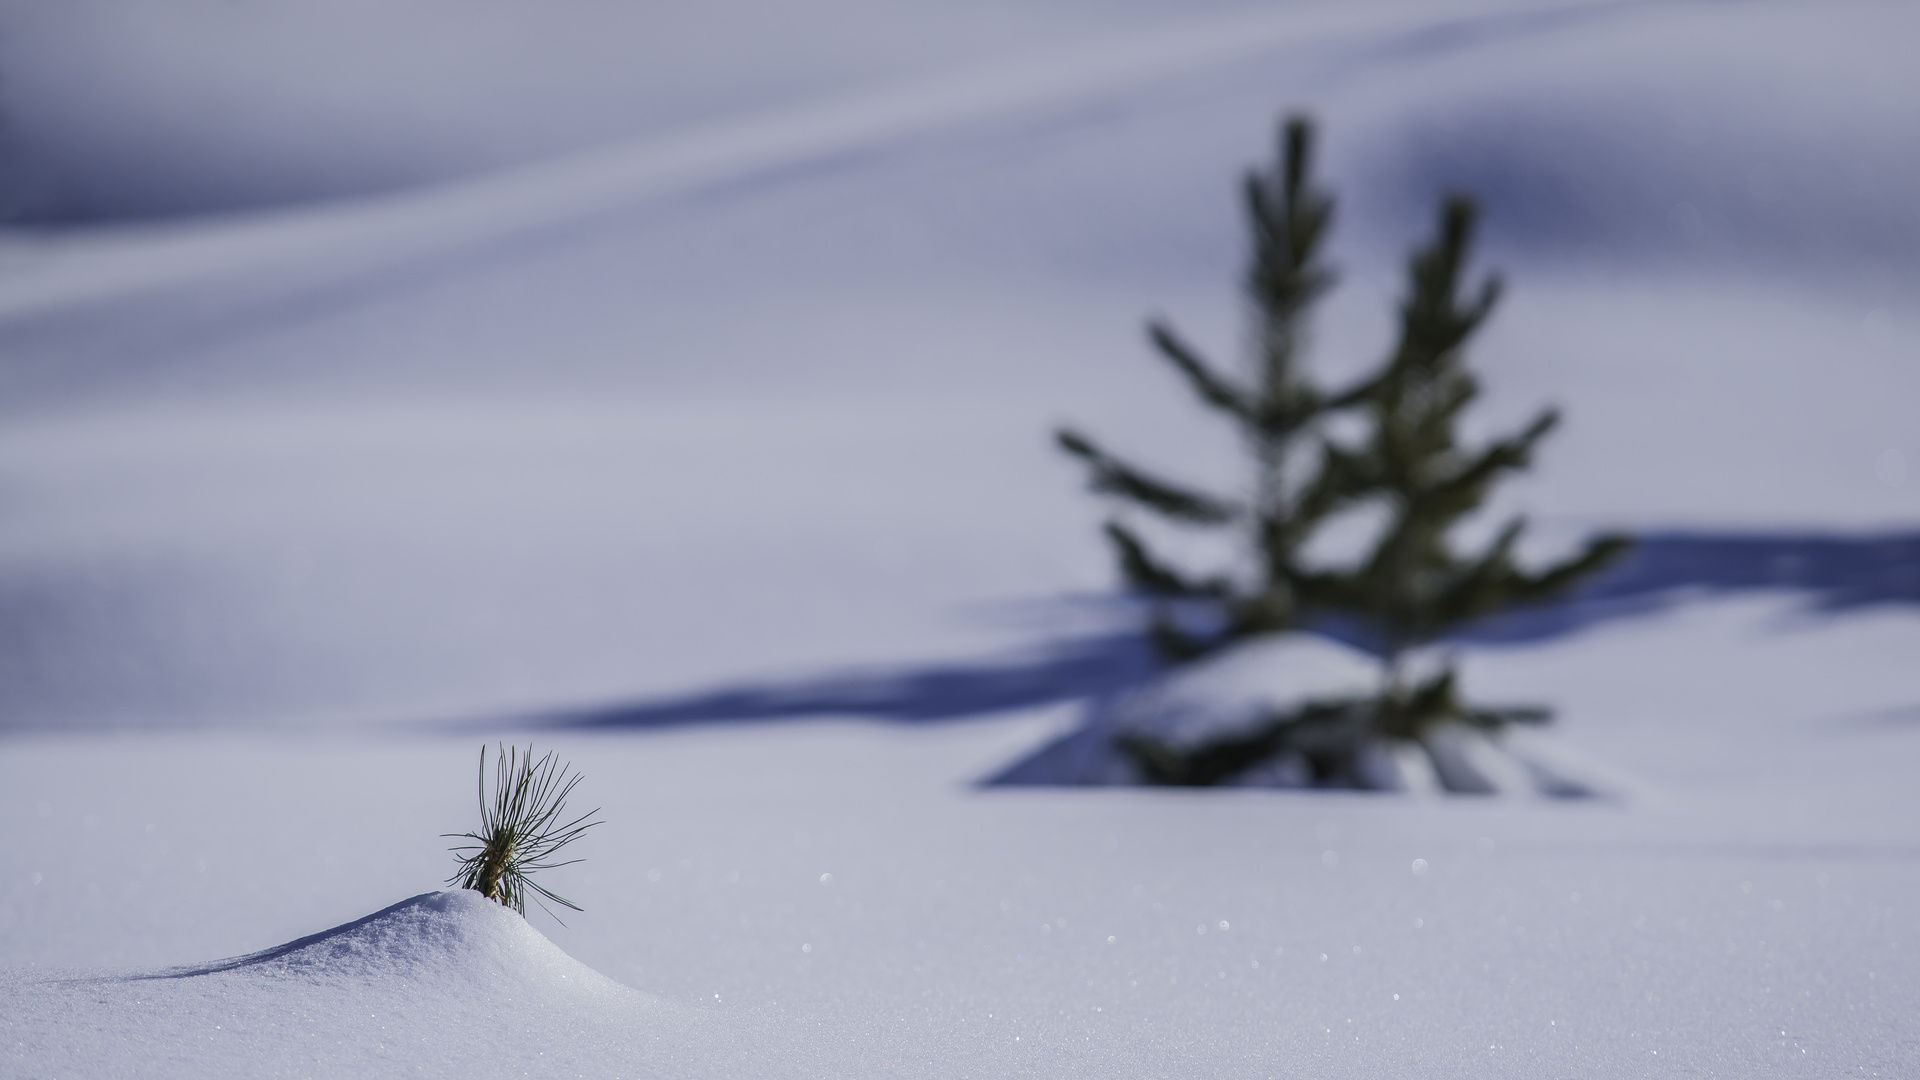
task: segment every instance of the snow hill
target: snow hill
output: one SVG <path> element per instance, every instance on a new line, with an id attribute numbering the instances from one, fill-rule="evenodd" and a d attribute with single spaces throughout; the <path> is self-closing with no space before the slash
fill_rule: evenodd
<path id="1" fill-rule="evenodd" d="M 16 1075 L 369 1076 L 402 1074 L 672 1076 L 705 1074 L 687 1063 L 687 1015 L 682 1011 L 614 982 L 569 958 L 516 914 L 469 891 L 426 893 L 342 926 L 254 954 L 205 964 L 135 973 L 79 973 L 11 979 L 4 989 L 6 1058 Z"/>

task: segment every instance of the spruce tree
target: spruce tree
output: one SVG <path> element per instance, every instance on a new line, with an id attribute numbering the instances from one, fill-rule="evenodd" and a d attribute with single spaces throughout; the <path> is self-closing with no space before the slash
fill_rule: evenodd
<path id="1" fill-rule="evenodd" d="M 1334 459 L 1299 460 L 1328 402 L 1301 371 L 1310 308 L 1333 282 L 1320 254 L 1333 216 L 1333 199 L 1311 180 L 1313 129 L 1304 117 L 1292 117 L 1282 126 L 1275 167 L 1246 175 L 1243 196 L 1254 247 L 1244 286 L 1255 320 L 1251 369 L 1238 377 L 1222 373 L 1162 320 L 1149 323 L 1148 334 L 1159 355 L 1180 373 L 1197 398 L 1232 423 L 1253 464 L 1251 483 L 1242 495 L 1224 495 L 1170 480 L 1115 457 L 1082 433 L 1064 427 L 1055 434 L 1059 445 L 1089 466 L 1091 487 L 1181 526 L 1237 531 L 1255 558 L 1251 574 L 1196 577 L 1156 555 L 1136 531 L 1115 517 L 1104 525 L 1124 578 L 1133 589 L 1157 600 L 1150 630 L 1163 655 L 1174 661 L 1191 659 L 1231 640 L 1299 625 L 1309 605 L 1301 590 L 1300 550 L 1316 526 L 1354 491 Z M 1182 601 L 1204 601 L 1224 615 L 1224 628 L 1198 633 L 1182 627 L 1176 616 Z"/>
<path id="2" fill-rule="evenodd" d="M 1377 735 L 1414 740 L 1436 721 L 1455 719 L 1486 727 L 1548 718 L 1543 708 L 1475 708 L 1460 700 L 1451 663 L 1418 677 L 1407 671 L 1408 654 L 1490 614 L 1554 597 L 1617 557 L 1630 542 L 1623 536 L 1601 536 L 1565 560 L 1534 572 L 1514 560 L 1514 548 L 1525 527 L 1525 517 L 1515 516 L 1478 553 L 1458 553 L 1449 536 L 1464 519 L 1478 511 L 1501 478 L 1529 467 L 1534 448 L 1559 421 L 1557 409 L 1543 409 L 1521 430 L 1475 450 L 1461 446 L 1457 422 L 1480 388 L 1465 362 L 1464 344 L 1487 319 L 1500 295 L 1501 280 L 1489 274 L 1470 295 L 1463 295 L 1476 218 L 1474 202 L 1456 195 L 1443 201 L 1435 240 L 1412 255 L 1398 343 L 1380 371 L 1334 402 L 1339 407 L 1357 409 L 1366 421 L 1367 438 L 1356 448 L 1330 450 L 1342 471 L 1386 506 L 1387 520 L 1368 555 L 1352 568 L 1315 575 L 1312 587 L 1328 608 L 1361 625 L 1382 660 L 1383 684 L 1367 726 Z"/>
<path id="3" fill-rule="evenodd" d="M 1360 751 L 1379 739 L 1418 740 L 1434 725 L 1451 719 L 1489 728 L 1548 718 L 1548 710 L 1531 707 L 1487 708 L 1463 701 L 1450 660 L 1423 674 L 1409 671 L 1409 656 L 1480 618 L 1560 594 L 1619 555 L 1630 542 L 1620 535 L 1597 538 L 1572 557 L 1538 571 L 1523 570 L 1513 556 L 1525 519 L 1513 518 L 1481 551 L 1462 555 L 1450 539 L 1457 526 L 1483 506 L 1497 481 L 1529 466 L 1533 448 L 1557 424 L 1558 412 L 1546 408 L 1519 432 L 1475 450 L 1461 446 L 1457 424 L 1479 387 L 1465 363 L 1465 345 L 1499 300 L 1500 280 L 1491 274 L 1462 296 L 1477 214 L 1471 199 L 1444 199 L 1436 239 L 1412 255 L 1398 343 L 1378 371 L 1341 394 L 1321 392 L 1301 371 L 1309 310 L 1333 282 L 1320 254 L 1332 217 L 1333 199 L 1310 180 L 1312 127 L 1298 116 L 1284 123 L 1277 166 L 1248 176 L 1244 192 L 1254 251 L 1245 286 L 1256 317 L 1253 371 L 1239 380 L 1219 374 L 1163 322 L 1149 324 L 1150 339 L 1200 399 L 1232 421 L 1253 462 L 1250 496 L 1235 498 L 1170 481 L 1122 461 L 1074 430 L 1058 431 L 1059 445 L 1089 465 L 1092 486 L 1181 525 L 1240 530 L 1257 563 L 1251 575 L 1195 578 L 1157 557 L 1137 533 L 1116 519 L 1104 526 L 1130 587 L 1157 600 L 1150 631 L 1168 659 L 1182 662 L 1249 636 L 1337 621 L 1359 630 L 1382 661 L 1381 689 L 1363 700 L 1311 702 L 1262 726 L 1194 746 L 1173 747 L 1141 733 L 1121 733 L 1119 745 L 1154 783 L 1216 784 L 1277 753 L 1302 753 L 1322 781 L 1354 783 Z M 1386 520 L 1371 550 L 1354 562 L 1332 568 L 1308 568 L 1300 557 L 1308 538 L 1329 516 L 1362 501 L 1384 504 Z M 1183 600 L 1210 603 L 1224 615 L 1223 626 L 1210 636 L 1182 629 L 1174 616 Z M 1322 420 L 1335 413 L 1358 416 L 1366 433 L 1352 446 L 1322 438 Z"/>

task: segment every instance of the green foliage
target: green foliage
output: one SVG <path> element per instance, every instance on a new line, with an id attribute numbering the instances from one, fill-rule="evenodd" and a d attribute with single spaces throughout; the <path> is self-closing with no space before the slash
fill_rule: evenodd
<path id="1" fill-rule="evenodd" d="M 1118 748 L 1135 762 L 1142 776 L 1151 784 L 1178 786 L 1210 786 L 1219 784 L 1284 751 L 1302 754 L 1315 777 L 1344 777 L 1353 773 L 1355 702 L 1315 702 L 1276 722 L 1228 734 L 1191 747 L 1175 747 L 1135 732 L 1121 732 L 1117 737 Z"/>
<path id="2" fill-rule="evenodd" d="M 535 761 L 531 746 L 523 757 L 516 748 L 501 748 L 497 756 L 492 797 L 489 801 L 486 783 L 486 749 L 483 744 L 480 759 L 478 789 L 482 826 L 479 832 L 442 835 L 476 841 L 453 848 L 459 867 L 446 883 L 473 890 L 525 916 L 526 890 L 576 911 L 580 907 L 530 879 L 534 872 L 575 863 L 578 859 L 554 862 L 554 855 L 600 821 L 589 821 L 598 809 L 561 824 L 566 800 L 581 779 L 550 752 Z"/>
<path id="3" fill-rule="evenodd" d="M 1630 543 L 1624 536 L 1598 537 L 1573 557 L 1538 571 L 1524 570 L 1512 555 L 1525 523 L 1515 517 L 1481 551 L 1461 555 L 1449 540 L 1457 525 L 1482 508 L 1498 481 L 1529 466 L 1533 449 L 1558 421 L 1557 411 L 1545 409 L 1520 431 L 1476 449 L 1461 445 L 1457 424 L 1479 390 L 1463 349 L 1499 300 L 1500 280 L 1489 275 L 1470 291 L 1465 286 L 1477 213 L 1471 200 L 1453 196 L 1442 203 L 1436 237 L 1411 257 L 1398 343 L 1377 371 L 1341 393 L 1322 392 L 1302 371 L 1308 315 L 1334 279 L 1320 258 L 1334 203 L 1311 179 L 1312 126 L 1297 116 L 1284 123 L 1277 165 L 1248 175 L 1244 192 L 1254 251 L 1244 285 L 1257 319 L 1251 371 L 1240 379 L 1221 374 L 1163 323 L 1150 323 L 1148 337 L 1204 404 L 1229 418 L 1252 460 L 1250 496 L 1225 496 L 1169 480 L 1129 464 L 1072 429 L 1057 432 L 1058 445 L 1087 464 L 1092 487 L 1179 526 L 1237 531 L 1256 556 L 1252 574 L 1196 576 L 1158 557 L 1138 533 L 1116 518 L 1105 525 L 1125 581 L 1157 603 L 1150 630 L 1169 661 L 1187 661 L 1240 639 L 1332 618 L 1360 627 L 1375 642 L 1383 667 L 1381 691 L 1365 700 L 1317 703 L 1255 731 L 1180 751 L 1134 735 L 1121 743 L 1149 778 L 1162 783 L 1214 784 L 1282 750 L 1305 754 L 1318 774 L 1338 777 L 1360 745 L 1370 738 L 1416 739 L 1435 722 L 1454 720 L 1488 728 L 1547 719 L 1543 708 L 1478 708 L 1461 700 L 1451 665 L 1410 679 L 1407 654 L 1492 613 L 1553 597 L 1617 557 Z M 1344 566 L 1308 567 L 1301 555 L 1313 533 L 1333 515 L 1362 504 L 1380 505 L 1386 520 L 1371 550 Z M 1209 637 L 1185 633 L 1172 618 L 1182 602 L 1214 605 L 1225 615 L 1223 631 Z M 1358 417 L 1366 434 L 1349 445 L 1327 438 L 1324 421 L 1336 414 Z"/>
<path id="4" fill-rule="evenodd" d="M 1356 409 L 1365 419 L 1368 436 L 1358 448 L 1329 447 L 1341 471 L 1387 507 L 1388 519 L 1371 552 L 1356 566 L 1313 575 L 1314 592 L 1327 609 L 1357 619 L 1372 633 L 1388 673 L 1374 726 L 1384 735 L 1412 739 L 1433 722 L 1451 718 L 1496 728 L 1509 716 L 1536 715 L 1539 710 L 1476 711 L 1459 702 L 1450 667 L 1409 685 L 1401 668 L 1406 653 L 1487 615 L 1553 597 L 1618 556 L 1630 542 L 1621 535 L 1592 539 L 1578 554 L 1539 571 L 1523 570 L 1512 555 L 1526 522 L 1516 516 L 1477 554 L 1461 555 L 1448 539 L 1460 521 L 1480 510 L 1499 479 L 1529 467 L 1533 448 L 1559 421 L 1556 409 L 1543 409 L 1520 431 L 1473 450 L 1459 444 L 1457 422 L 1480 388 L 1465 364 L 1463 345 L 1490 313 L 1500 294 L 1500 280 L 1489 275 L 1467 300 L 1461 296 L 1477 213 L 1471 200 L 1455 196 L 1442 202 L 1436 238 L 1412 256 L 1398 344 L 1380 371 L 1338 399 L 1340 407 Z"/>
<path id="5" fill-rule="evenodd" d="M 1223 414 L 1235 428 L 1255 467 L 1250 497 L 1220 495 L 1160 477 L 1108 453 L 1086 435 L 1067 428 L 1056 433 L 1059 447 L 1087 463 L 1092 487 L 1185 526 L 1232 530 L 1250 536 L 1258 553 L 1251 582 L 1238 582 L 1224 575 L 1198 579 L 1154 555 L 1138 534 L 1116 519 L 1105 526 L 1125 578 L 1132 587 L 1163 602 L 1152 620 L 1155 637 L 1172 660 L 1196 657 L 1223 640 L 1295 626 L 1302 613 L 1297 567 L 1299 550 L 1319 522 L 1357 491 L 1343 476 L 1322 466 L 1303 481 L 1296 476 L 1299 449 L 1328 404 L 1300 372 L 1308 310 L 1334 279 L 1320 256 L 1333 213 L 1333 200 L 1311 180 L 1312 127 L 1304 118 L 1293 118 L 1282 129 L 1279 164 L 1271 171 L 1249 173 L 1244 184 L 1245 207 L 1254 234 L 1254 254 L 1243 286 L 1258 316 L 1256 356 L 1249 372 L 1238 376 L 1223 374 L 1162 321 L 1149 324 L 1150 340 L 1203 404 Z M 1226 637 L 1210 640 L 1184 633 L 1172 619 L 1173 600 L 1201 598 L 1222 606 L 1229 624 Z"/>

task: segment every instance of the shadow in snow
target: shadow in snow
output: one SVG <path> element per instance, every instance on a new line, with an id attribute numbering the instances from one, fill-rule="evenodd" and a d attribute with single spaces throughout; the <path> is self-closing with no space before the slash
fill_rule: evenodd
<path id="1" fill-rule="evenodd" d="M 418 895 L 356 920 L 258 952 L 202 964 L 171 968 L 147 974 L 119 977 L 127 981 L 135 981 L 190 978 L 224 972 L 266 963 L 352 933 L 367 925 L 381 921 L 398 912 L 432 902 L 440 894 L 427 893 Z"/>
<path id="2" fill-rule="evenodd" d="M 1117 693 L 1150 678 L 1159 665 L 1141 633 L 1129 632 L 1057 642 L 1038 653 L 900 669 L 857 671 L 792 682 L 737 686 L 679 697 L 623 704 L 540 718 L 547 725 L 582 728 L 659 728 L 720 721 L 758 721 L 856 715 L 904 723 L 938 722 Z M 1816 610 L 1834 611 L 1874 604 L 1920 604 L 1920 533 L 1860 536 L 1665 532 L 1645 535 L 1620 563 L 1565 600 L 1498 616 L 1455 637 L 1467 644 L 1516 644 L 1554 639 L 1604 622 L 1656 612 L 1705 593 L 1769 589 L 1803 592 Z M 1329 636 L 1366 649 L 1366 635 L 1356 627 L 1332 622 L 1318 628 Z M 1082 733 L 1074 733 L 1047 749 L 1070 755 L 1096 752 L 1092 746 L 1066 745 Z"/>
<path id="3" fill-rule="evenodd" d="M 1554 639 L 1597 624 L 1662 610 L 1701 594 L 1767 589 L 1803 592 L 1814 609 L 1828 612 L 1886 603 L 1920 604 L 1920 532 L 1851 537 L 1828 534 L 1756 534 L 1668 532 L 1644 534 L 1619 562 L 1565 599 L 1500 615 L 1464 630 L 1453 639 L 1466 644 L 1514 644 Z M 1319 629 L 1333 638 L 1373 651 L 1358 628 L 1333 623 Z"/>
<path id="4" fill-rule="evenodd" d="M 794 683 L 737 687 L 676 698 L 613 706 L 550 719 L 561 726 L 596 728 L 659 728 L 718 721 L 747 721 L 857 715 L 910 723 L 946 721 L 1096 695 L 1141 682 L 1155 670 L 1156 660 L 1144 636 L 1130 632 L 1069 641 L 1049 647 L 1039 655 L 931 665 L 922 668 L 851 673 Z"/>

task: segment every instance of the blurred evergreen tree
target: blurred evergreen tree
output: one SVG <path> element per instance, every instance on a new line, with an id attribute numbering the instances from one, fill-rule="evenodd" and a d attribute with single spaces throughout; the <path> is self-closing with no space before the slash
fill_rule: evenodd
<path id="1" fill-rule="evenodd" d="M 1468 299 L 1461 294 L 1477 216 L 1473 201 L 1456 195 L 1442 202 L 1436 239 L 1412 256 L 1398 344 L 1380 371 L 1335 401 L 1338 406 L 1356 408 L 1366 420 L 1367 439 L 1353 449 L 1331 448 L 1339 470 L 1386 504 L 1387 519 L 1370 552 L 1356 567 L 1313 575 L 1312 588 L 1327 608 L 1359 623 L 1382 660 L 1385 680 L 1369 726 L 1380 735 L 1411 740 L 1437 721 L 1453 719 L 1495 729 L 1509 722 L 1546 720 L 1546 709 L 1473 709 L 1459 700 L 1451 663 L 1417 676 L 1407 670 L 1408 653 L 1488 615 L 1555 597 L 1618 557 L 1631 542 L 1622 535 L 1601 535 L 1561 562 L 1530 572 L 1514 560 L 1514 548 L 1525 527 L 1525 517 L 1512 517 L 1482 550 L 1458 554 L 1448 537 L 1463 520 L 1479 510 L 1501 478 L 1529 467 L 1533 449 L 1559 421 L 1557 409 L 1542 409 L 1524 429 L 1472 451 L 1460 444 L 1457 421 L 1479 392 L 1478 380 L 1465 368 L 1464 344 L 1490 314 L 1500 294 L 1501 280 L 1489 274 Z"/>
<path id="2" fill-rule="evenodd" d="M 1277 162 L 1270 171 L 1251 171 L 1244 181 L 1244 201 L 1255 243 L 1244 286 L 1256 317 L 1253 369 L 1240 377 L 1220 373 L 1163 321 L 1149 323 L 1148 334 L 1160 356 L 1179 372 L 1202 403 L 1224 415 L 1235 428 L 1253 463 L 1252 483 L 1246 496 L 1222 495 L 1169 480 L 1113 456 L 1085 435 L 1066 427 L 1055 433 L 1060 447 L 1088 464 L 1091 486 L 1178 525 L 1239 531 L 1256 555 L 1251 575 L 1195 577 L 1156 555 L 1136 531 L 1115 517 L 1104 526 L 1124 577 L 1133 589 L 1156 600 L 1150 629 L 1164 656 L 1175 661 L 1190 659 L 1235 639 L 1297 626 L 1312 603 L 1301 594 L 1300 549 L 1321 521 L 1358 491 L 1332 456 L 1301 459 L 1329 402 L 1301 371 L 1309 309 L 1334 280 L 1320 256 L 1333 214 L 1333 200 L 1310 179 L 1313 131 L 1307 119 L 1293 116 L 1282 126 Z M 1196 631 L 1182 625 L 1177 614 L 1192 600 L 1224 616 L 1225 626 Z"/>
<path id="3" fill-rule="evenodd" d="M 1244 193 L 1255 249 L 1245 284 L 1259 323 L 1250 382 L 1220 375 L 1163 323 L 1149 324 L 1150 339 L 1201 399 L 1233 422 L 1254 463 L 1250 498 L 1230 497 L 1170 481 L 1118 459 L 1075 430 L 1059 430 L 1058 444 L 1089 466 L 1092 487 L 1178 524 L 1240 531 L 1257 555 L 1252 575 L 1196 578 L 1156 556 L 1137 533 L 1115 518 L 1104 526 L 1128 584 L 1156 601 L 1150 630 L 1166 658 L 1179 663 L 1250 636 L 1335 620 L 1358 630 L 1382 660 L 1382 686 L 1374 697 L 1344 702 L 1316 702 L 1263 727 L 1181 749 L 1138 733 L 1123 735 L 1120 746 L 1158 783 L 1217 784 L 1276 753 L 1305 753 L 1322 779 L 1351 782 L 1358 753 L 1373 739 L 1419 740 L 1437 722 L 1458 721 L 1486 728 L 1548 719 L 1545 708 L 1483 708 L 1463 702 L 1450 659 L 1414 672 L 1409 657 L 1478 618 L 1556 596 L 1616 558 L 1630 543 L 1623 535 L 1598 537 L 1570 558 L 1533 572 L 1513 558 L 1525 519 L 1515 517 L 1478 553 L 1460 554 L 1448 537 L 1463 520 L 1482 508 L 1497 481 L 1529 466 L 1533 448 L 1558 422 L 1556 410 L 1544 409 L 1521 431 L 1473 451 L 1459 443 L 1458 421 L 1479 390 L 1465 363 L 1464 344 L 1488 317 L 1500 294 L 1500 280 L 1491 275 L 1462 297 L 1476 219 L 1475 205 L 1463 196 L 1443 200 L 1436 239 L 1412 255 L 1398 343 L 1379 370 L 1345 393 L 1327 394 L 1300 371 L 1309 309 L 1333 282 L 1320 257 L 1334 203 L 1310 178 L 1313 127 L 1302 117 L 1285 121 L 1277 166 L 1248 176 Z M 1333 568 L 1308 568 L 1300 556 L 1310 536 L 1332 514 L 1362 502 L 1381 504 L 1386 519 L 1370 550 L 1356 562 Z M 1322 435 L 1321 421 L 1336 412 L 1360 417 L 1366 435 L 1343 446 Z M 1220 625 L 1198 633 L 1181 625 L 1178 613 L 1194 603 L 1223 615 Z"/>

